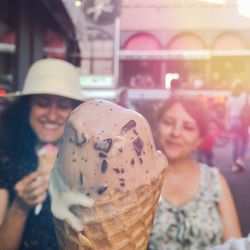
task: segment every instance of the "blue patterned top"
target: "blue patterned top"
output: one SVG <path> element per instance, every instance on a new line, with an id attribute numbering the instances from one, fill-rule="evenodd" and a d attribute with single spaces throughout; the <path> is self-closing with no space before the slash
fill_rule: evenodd
<path id="1" fill-rule="evenodd" d="M 30 212 L 24 231 L 20 246 L 18 250 L 58 250 L 57 242 L 52 219 L 52 216 L 50 212 L 50 205 L 49 198 L 47 198 L 39 215 L 35 215 L 33 208 Z M 37 169 L 38 162 L 37 157 L 33 154 L 27 154 L 24 158 L 18 159 L 11 159 L 6 155 L 0 151 L 0 188 L 7 189 L 10 195 L 10 202 L 14 201 L 15 194 L 14 187 L 17 182 L 25 176 L 33 171 Z"/>

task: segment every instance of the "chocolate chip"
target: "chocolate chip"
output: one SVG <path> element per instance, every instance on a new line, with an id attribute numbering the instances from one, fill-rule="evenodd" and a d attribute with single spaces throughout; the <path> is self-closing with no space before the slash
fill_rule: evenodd
<path id="1" fill-rule="evenodd" d="M 124 173 L 125 172 L 123 167 L 122 169 L 121 167 L 121 173 Z"/>
<path id="2" fill-rule="evenodd" d="M 133 141 L 133 145 L 137 155 L 140 156 L 143 148 L 144 144 L 141 138 L 139 137 L 138 137 Z"/>
<path id="3" fill-rule="evenodd" d="M 106 153 L 108 153 L 110 150 L 112 146 L 112 139 L 110 138 L 108 138 L 104 140 L 99 142 L 96 142 L 93 146 L 95 150 L 104 151 Z"/>
<path id="4" fill-rule="evenodd" d="M 114 171 L 119 174 L 120 173 L 120 169 L 118 168 L 113 168 Z"/>
<path id="5" fill-rule="evenodd" d="M 125 179 L 123 178 L 119 178 L 120 183 L 121 184 L 119 185 L 124 187 L 125 185 Z"/>
<path id="6" fill-rule="evenodd" d="M 130 164 L 133 165 L 135 164 L 135 161 L 133 157 Z"/>
<path id="7" fill-rule="evenodd" d="M 143 162 L 143 160 L 140 156 L 139 159 L 140 164 L 144 163 Z"/>
<path id="8" fill-rule="evenodd" d="M 123 126 L 121 130 L 121 133 L 125 133 L 129 130 L 135 127 L 136 126 L 136 122 L 133 120 L 131 120 Z"/>
<path id="9" fill-rule="evenodd" d="M 138 135 L 138 133 L 134 128 L 133 133 L 136 135 Z"/>
<path id="10" fill-rule="evenodd" d="M 80 184 L 83 185 L 83 174 L 84 173 L 80 172 L 80 177 L 79 175 L 80 179 Z"/>
<path id="11" fill-rule="evenodd" d="M 104 173 L 105 173 L 108 167 L 108 162 L 105 160 L 103 160 L 101 166 L 101 172 Z"/>
<path id="12" fill-rule="evenodd" d="M 87 139 L 84 133 L 81 133 L 79 136 L 77 130 L 72 126 L 74 125 L 69 124 L 71 125 L 67 125 L 72 128 L 74 134 L 72 138 L 71 136 L 69 139 L 69 142 L 74 144 L 79 147 L 81 147 L 87 140 Z"/>
<path id="13" fill-rule="evenodd" d="M 100 159 L 101 158 L 106 158 L 107 156 L 105 153 L 101 152 L 99 154 Z"/>
<path id="14" fill-rule="evenodd" d="M 101 195 L 102 194 L 106 191 L 108 187 L 106 186 L 102 186 L 98 188 L 96 192 L 97 192 L 97 194 Z"/>

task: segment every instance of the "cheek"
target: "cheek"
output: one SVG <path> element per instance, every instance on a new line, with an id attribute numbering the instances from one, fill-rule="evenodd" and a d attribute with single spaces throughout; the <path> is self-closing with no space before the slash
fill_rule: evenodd
<path id="1" fill-rule="evenodd" d="M 169 127 L 161 124 L 158 126 L 157 132 L 159 133 L 157 133 L 160 138 L 162 139 L 164 136 L 164 139 L 167 135 L 168 137 L 169 131 Z"/>
<path id="2" fill-rule="evenodd" d="M 32 128 L 34 129 L 35 125 L 36 126 L 38 114 L 36 113 L 38 113 L 35 108 L 32 108 L 30 112 L 29 118 L 29 122 Z"/>
<path id="3" fill-rule="evenodd" d="M 159 126 L 157 130 L 157 139 L 156 137 L 158 147 L 163 151 L 164 151 L 165 143 L 166 138 L 168 138 L 168 128 L 167 128 L 164 126 Z"/>
<path id="4" fill-rule="evenodd" d="M 198 147 L 200 143 L 200 138 L 196 135 L 192 135 L 188 134 L 184 137 L 185 139 L 185 141 L 188 146 L 189 144 L 190 149 L 193 150 L 197 149 L 197 147 Z"/>
<path id="5" fill-rule="evenodd" d="M 67 109 L 69 110 L 64 110 L 60 112 L 60 118 L 65 122 L 68 117 L 70 113 L 73 109 Z"/>

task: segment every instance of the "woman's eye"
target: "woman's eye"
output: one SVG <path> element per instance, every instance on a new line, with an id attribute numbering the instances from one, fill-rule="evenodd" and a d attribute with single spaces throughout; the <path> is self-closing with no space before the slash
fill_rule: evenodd
<path id="1" fill-rule="evenodd" d="M 42 99 L 38 99 L 34 100 L 34 105 L 36 105 L 40 107 L 43 107 L 44 108 L 49 106 L 50 104 L 49 100 L 48 100 L 44 98 L 40 98 Z"/>
<path id="2" fill-rule="evenodd" d="M 163 122 L 165 125 L 172 125 L 173 123 L 173 121 L 169 119 L 164 119 Z"/>
<path id="3" fill-rule="evenodd" d="M 72 102 L 67 100 L 68 101 L 63 101 L 58 103 L 58 107 L 63 110 L 70 109 L 72 109 Z"/>
<path id="4" fill-rule="evenodd" d="M 193 125 L 185 124 L 184 127 L 184 129 L 190 131 L 194 131 L 196 129 Z"/>

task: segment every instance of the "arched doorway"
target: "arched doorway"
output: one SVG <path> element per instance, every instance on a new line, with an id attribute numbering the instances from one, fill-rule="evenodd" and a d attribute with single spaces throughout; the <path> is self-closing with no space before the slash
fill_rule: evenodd
<path id="1" fill-rule="evenodd" d="M 174 51 L 181 56 L 178 58 L 174 58 L 170 60 L 166 60 L 165 65 L 166 75 L 165 79 L 167 80 L 169 75 L 174 74 L 178 79 L 170 83 L 166 82 L 165 83 L 166 88 L 172 87 L 173 88 L 187 88 L 196 89 L 203 88 L 206 84 L 206 67 L 207 61 L 200 57 L 199 58 L 200 52 L 206 50 L 206 46 L 204 42 L 200 37 L 195 34 L 191 33 L 181 33 L 173 37 L 169 42 L 166 47 L 168 51 Z M 193 52 L 192 53 L 192 57 L 189 57 L 189 53 Z"/>
<path id="2" fill-rule="evenodd" d="M 158 87 L 160 82 L 161 71 L 160 62 L 159 60 L 149 60 L 143 57 L 138 57 L 132 60 L 128 59 L 122 61 L 121 70 L 121 77 L 122 85 L 126 85 L 135 88 L 151 88 Z M 135 34 L 128 38 L 122 47 L 123 51 L 133 52 L 140 51 L 156 51 L 161 50 L 162 46 L 156 37 L 149 33 L 140 32 Z"/>

